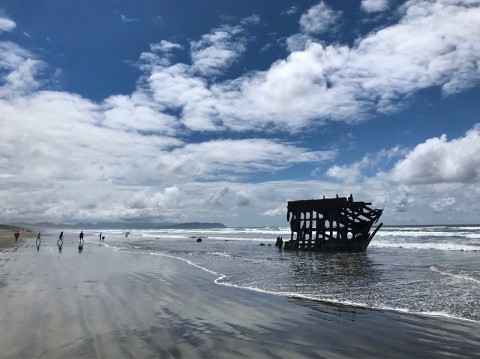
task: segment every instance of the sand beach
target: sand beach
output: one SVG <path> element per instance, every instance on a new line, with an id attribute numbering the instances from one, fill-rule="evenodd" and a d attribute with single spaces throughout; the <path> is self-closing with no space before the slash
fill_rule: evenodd
<path id="1" fill-rule="evenodd" d="M 4 225 L 0 224 L 0 248 L 7 248 L 14 245 L 15 243 L 14 233 L 17 231 L 20 233 L 17 243 L 22 243 L 28 238 L 32 238 L 36 236 L 35 231 L 31 229 L 26 229 L 21 227 L 8 225 Z"/>
<path id="2" fill-rule="evenodd" d="M 215 283 L 216 275 L 200 269 L 178 258 L 132 251 L 116 251 L 108 247 L 108 242 L 97 243 L 92 236 L 87 237 L 83 251 L 78 252 L 77 239 L 74 235 L 66 235 L 62 252 L 56 245 L 57 235 L 43 234 L 40 247 L 36 247 L 34 237 L 0 250 L 0 299 L 3 308 L 0 314 L 0 358 L 46 357 L 51 358 L 79 357 L 136 358 L 154 357 L 159 358 L 307 358 L 436 357 L 476 357 L 480 349 L 480 324 L 473 322 L 330 304 L 236 288 Z"/>

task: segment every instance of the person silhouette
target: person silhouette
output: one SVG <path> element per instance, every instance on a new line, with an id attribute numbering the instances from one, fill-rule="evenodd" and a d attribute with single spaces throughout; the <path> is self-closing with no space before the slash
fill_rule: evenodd
<path id="1" fill-rule="evenodd" d="M 84 243 L 84 238 L 83 240 L 84 235 L 82 230 L 79 235 L 79 243 L 78 247 L 79 253 L 82 252 Z"/>
<path id="2" fill-rule="evenodd" d="M 38 252 L 41 244 L 41 236 L 40 231 L 37 236 L 36 243 L 36 247 Z"/>
<path id="3" fill-rule="evenodd" d="M 57 245 L 60 245 L 60 241 L 62 246 L 63 244 L 63 231 L 62 231 L 59 236 L 59 239 L 57 241 Z"/>

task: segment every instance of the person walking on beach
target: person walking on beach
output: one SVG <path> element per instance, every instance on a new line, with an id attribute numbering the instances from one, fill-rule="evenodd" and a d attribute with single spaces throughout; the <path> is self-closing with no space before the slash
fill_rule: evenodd
<path id="1" fill-rule="evenodd" d="M 19 231 L 18 230 L 14 233 L 15 241 L 17 241 L 20 235 Z"/>
<path id="2" fill-rule="evenodd" d="M 37 236 L 36 243 L 36 247 L 38 252 L 41 244 L 41 236 L 40 231 Z"/>
<path id="3" fill-rule="evenodd" d="M 81 231 L 79 237 L 79 244 L 78 249 L 80 253 L 83 249 L 84 241 L 83 236 L 84 238 L 83 231 Z"/>
<path id="4" fill-rule="evenodd" d="M 100 232 L 99 237 L 99 241 L 103 240 L 102 239 L 102 232 Z"/>
<path id="5" fill-rule="evenodd" d="M 63 243 L 63 231 L 62 231 L 59 236 L 59 239 L 57 241 L 57 245 L 60 253 L 62 251 Z"/>

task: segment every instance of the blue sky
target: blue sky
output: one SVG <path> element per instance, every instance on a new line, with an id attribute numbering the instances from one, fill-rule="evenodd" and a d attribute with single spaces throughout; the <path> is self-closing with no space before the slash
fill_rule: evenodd
<path id="1" fill-rule="evenodd" d="M 480 83 L 480 0 L 404 1 L 374 0 L 352 1 L 73 1 L 0 1 L 0 203 L 0 222 L 154 221 L 159 222 L 217 221 L 233 226 L 286 225 L 286 201 L 352 193 L 355 199 L 369 201 L 384 211 L 383 221 L 388 224 L 424 224 L 479 223 L 480 214 L 480 124 L 478 107 Z"/>

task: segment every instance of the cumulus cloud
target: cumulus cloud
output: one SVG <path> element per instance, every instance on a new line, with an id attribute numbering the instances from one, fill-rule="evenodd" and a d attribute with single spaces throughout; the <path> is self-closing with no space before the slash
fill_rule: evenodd
<path id="1" fill-rule="evenodd" d="M 341 166 L 335 165 L 331 167 L 327 170 L 326 175 L 333 178 L 338 179 L 346 183 L 356 183 L 361 174 L 361 167 L 360 163 L 355 163 L 354 165 L 348 166 Z"/>
<path id="2" fill-rule="evenodd" d="M 320 162 L 334 159 L 335 152 L 329 151 L 310 151 L 290 145 L 282 144 L 267 139 L 246 139 L 244 140 L 219 140 L 193 144 L 188 144 L 161 155 L 157 162 L 157 168 L 172 177 L 202 178 L 217 179 L 221 178 L 230 179 L 236 178 L 237 176 L 259 171 L 278 171 L 296 163 Z"/>
<path id="3" fill-rule="evenodd" d="M 372 173 L 382 173 L 386 168 L 390 168 L 392 160 L 402 157 L 406 154 L 406 149 L 399 146 L 396 146 L 390 149 L 383 149 L 374 153 L 367 154 L 359 161 L 355 162 L 351 165 L 335 165 L 329 168 L 325 174 L 329 177 L 334 178 L 348 184 L 356 183 L 366 177 L 370 177 Z M 369 171 L 370 173 L 364 173 Z"/>
<path id="4" fill-rule="evenodd" d="M 399 21 L 361 37 L 352 45 L 321 43 L 306 35 L 302 44 L 264 71 L 253 71 L 234 79 L 221 79 L 228 68 L 245 52 L 248 21 L 236 26 L 220 26 L 184 47 L 165 41 L 154 44 L 140 58 L 144 72 L 135 91 L 126 95 L 113 95 L 98 103 L 70 93 L 45 90 L 40 74 L 46 65 L 34 54 L 10 42 L 0 42 L 0 110 L 0 218 L 18 221 L 32 219 L 64 221 L 122 218 L 154 218 L 158 220 L 211 220 L 240 216 L 245 224 L 257 224 L 257 214 L 274 215 L 286 200 L 354 193 L 361 199 L 374 198 L 388 208 L 396 208 L 395 214 L 384 213 L 391 220 L 407 221 L 428 212 L 442 217 L 440 202 L 430 206 L 438 196 L 453 198 L 468 209 L 478 205 L 471 197 L 480 196 L 478 167 L 478 127 L 461 138 L 449 141 L 444 137 L 429 140 L 420 145 L 399 162 L 388 179 L 384 173 L 369 179 L 364 174 L 374 163 L 370 157 L 352 166 L 330 166 L 330 177 L 347 181 L 283 181 L 252 183 L 240 182 L 256 173 L 272 173 L 300 163 L 326 163 L 337 155 L 334 151 L 315 151 L 269 138 L 218 139 L 186 144 L 184 139 L 195 130 L 213 136 L 223 131 L 299 130 L 313 124 L 320 125 L 329 121 L 361 122 L 373 111 L 392 111 L 415 91 L 438 85 L 446 96 L 479 83 L 480 42 L 479 1 L 444 0 L 432 1 L 411 0 L 399 8 Z M 412 186 L 400 189 L 392 179 L 408 184 L 423 183 L 457 182 L 460 186 L 439 189 L 436 185 Z M 191 62 L 174 63 L 174 51 L 189 51 Z M 353 176 L 363 181 L 347 182 Z M 232 204 L 237 210 L 229 213 Z M 411 198 L 426 198 L 416 202 Z"/>
<path id="5" fill-rule="evenodd" d="M 261 139 L 212 141 L 186 145 L 171 135 L 168 127 L 161 133 L 162 124 L 169 121 L 142 107 L 142 99 L 123 96 L 112 97 L 99 104 L 72 94 L 49 91 L 43 91 L 13 99 L 1 99 L 2 119 L 0 123 L 0 200 L 3 204 L 0 215 L 3 220 L 35 220 L 66 221 L 152 218 L 156 221 L 167 220 L 189 220 L 188 215 L 208 220 L 207 205 L 196 212 L 200 198 L 207 203 L 217 187 L 213 184 L 207 193 L 190 192 L 194 182 L 203 179 L 215 182 L 220 180 L 233 181 L 237 178 L 245 178 L 254 173 L 277 171 L 299 162 L 318 162 L 331 159 L 335 153 L 313 151 Z M 251 190 L 238 184 L 228 192 L 217 204 L 224 210 L 234 205 L 240 208 L 251 206 L 255 202 Z M 138 115 L 138 120 L 124 121 L 126 115 L 132 120 Z M 143 133 L 154 128 L 154 133 Z"/>
<path id="6" fill-rule="evenodd" d="M 156 43 L 150 44 L 150 47 L 151 51 L 156 52 L 162 52 L 167 53 L 173 51 L 171 50 L 177 49 L 182 50 L 183 46 L 179 44 L 174 43 L 164 40 L 163 39 L 160 43 Z"/>
<path id="7" fill-rule="evenodd" d="M 480 128 L 478 125 L 473 129 L 468 131 L 464 137 L 448 141 L 446 135 L 429 139 L 418 145 L 402 160 L 397 163 L 392 172 L 392 178 L 398 182 L 410 184 L 428 184 L 448 182 L 480 182 L 480 146 Z"/>
<path id="8" fill-rule="evenodd" d="M 451 197 L 446 197 L 448 198 L 441 198 L 430 203 L 430 206 L 433 211 L 439 213 L 443 212 L 446 210 L 451 210 L 456 201 L 455 198 Z"/>
<path id="9" fill-rule="evenodd" d="M 13 21 L 9 19 L 4 17 L 0 17 L 0 34 L 3 32 L 7 32 L 11 31 L 16 27 L 16 23 Z"/>
<path id="10" fill-rule="evenodd" d="M 153 99 L 161 106 L 170 111 L 176 111 L 181 113 L 181 120 L 188 129 L 204 131 L 208 130 L 213 131 L 217 130 L 219 126 L 218 117 L 219 116 L 214 96 L 211 93 L 208 83 L 204 78 L 191 75 L 189 66 L 184 64 L 175 64 L 175 65 L 155 69 L 148 78 L 148 86 L 151 90 L 153 94 Z"/>
<path id="11" fill-rule="evenodd" d="M 164 40 L 158 43 L 154 43 L 150 44 L 150 52 L 143 52 L 140 54 L 138 63 L 136 65 L 141 69 L 147 72 L 150 71 L 156 67 L 163 66 L 168 66 L 171 64 L 171 60 L 174 58 L 174 54 L 175 50 L 183 50 L 183 46 L 179 44 L 174 43 Z"/>
<path id="12" fill-rule="evenodd" d="M 104 117 L 102 125 L 106 127 L 120 129 L 127 131 L 135 131 L 145 133 L 155 133 L 165 135 L 174 135 L 177 124 L 176 119 L 172 116 L 162 113 L 162 108 L 153 102 L 142 93 L 136 92 L 129 96 L 123 95 L 112 96 L 106 99 L 102 105 L 102 109 Z"/>
<path id="13" fill-rule="evenodd" d="M 323 125 L 329 121 L 360 122 L 377 113 L 397 111 L 403 107 L 405 99 L 420 90 L 438 85 L 446 96 L 479 84 L 480 40 L 480 1 L 460 1 L 440 0 L 436 2 L 413 0 L 407 2 L 398 9 L 399 21 L 358 38 L 352 46 L 321 43 L 307 33 L 294 34 L 286 40 L 290 54 L 284 59 L 277 60 L 266 71 L 253 71 L 237 78 L 220 80 L 227 70 L 245 51 L 247 44 L 247 24 L 219 26 L 190 44 L 191 63 L 173 63 L 171 50 L 181 48 L 166 41 L 151 47 L 151 51 L 140 56 L 149 65 L 142 68 L 146 71 L 144 87 L 152 91 L 154 100 L 167 112 L 176 113 L 180 121 L 186 128 L 196 131 L 250 130 L 261 131 L 266 129 L 297 130 L 312 124 Z M 328 20 L 336 17 L 323 2 L 306 11 L 304 15 L 304 29 L 323 23 L 320 14 L 329 14 Z"/>
<path id="14" fill-rule="evenodd" d="M 353 46 L 334 44 L 322 44 L 305 35 L 297 35 L 290 38 L 289 48 L 292 52 L 288 56 L 273 63 L 267 71 L 251 72 L 239 78 L 211 83 L 211 78 L 206 76 L 220 74 L 244 51 L 245 44 L 241 41 L 232 46 L 234 36 L 242 36 L 242 31 L 237 27 L 217 28 L 192 45 L 192 64 L 179 64 L 153 68 L 149 77 L 149 83 L 155 94 L 155 99 L 164 105 L 180 111 L 183 124 L 195 130 L 261 130 L 274 127 L 281 129 L 299 129 L 312 123 L 320 125 L 328 121 L 356 122 L 364 120 L 373 113 L 397 111 L 405 99 L 419 90 L 439 85 L 445 96 L 474 86 L 480 81 L 478 68 L 480 48 L 480 23 L 476 20 L 480 15 L 479 1 L 470 2 L 442 0 L 436 2 L 422 1 L 409 1 L 399 9 L 400 19 L 398 23 L 379 29 L 358 40 Z"/>
<path id="15" fill-rule="evenodd" d="M 0 71 L 4 72 L 5 76 L 2 76 L 2 82 L 0 82 L 0 97 L 12 97 L 31 92 L 39 88 L 41 82 L 37 80 L 36 75 L 44 66 L 44 63 L 36 58 L 36 56 L 29 51 L 11 42 L 0 42 Z"/>
<path id="16" fill-rule="evenodd" d="M 243 31 L 243 27 L 226 25 L 219 28 L 212 30 L 209 34 L 203 35 L 200 40 L 191 42 L 191 55 L 193 63 L 191 70 L 204 76 L 219 75 L 235 61 L 245 50 L 245 40 L 242 35 Z"/>
<path id="17" fill-rule="evenodd" d="M 328 31 L 335 27 L 342 15 L 342 11 L 337 11 L 326 5 L 323 1 L 318 4 L 310 8 L 306 13 L 301 16 L 300 21 L 300 25 L 302 32 L 310 34 L 318 35 Z"/>
<path id="18" fill-rule="evenodd" d="M 286 207 L 285 206 L 281 206 L 273 209 L 270 209 L 262 213 L 263 216 L 278 216 L 285 215 L 286 211 Z"/>
<path id="19" fill-rule="evenodd" d="M 40 67 L 32 67 L 30 74 L 31 80 L 22 82 L 24 90 L 15 92 L 5 89 L 14 85 L 4 80 L 0 100 L 1 117 L 0 126 L 0 219 L 7 221 L 29 221 L 46 220 L 56 222 L 149 219 L 155 221 L 210 220 L 209 211 L 211 205 L 199 208 L 197 198 L 207 202 L 218 188 L 218 180 L 231 181 L 240 176 L 245 178 L 254 173 L 277 171 L 299 162 L 319 162 L 331 160 L 337 153 L 330 151 L 311 151 L 289 144 L 281 144 L 265 139 L 223 140 L 186 144 L 178 139 L 181 124 L 175 117 L 164 112 L 164 105 L 151 96 L 155 95 L 141 86 L 130 95 L 113 95 L 98 103 L 67 92 L 38 90 L 41 83 L 36 80 Z M 10 73 L 17 73 L 33 55 L 18 46 L 8 43 L 1 43 L 6 52 L 1 52 L 0 63 L 6 79 Z M 251 189 L 225 183 L 231 189 L 219 204 L 218 214 L 224 213 L 226 207 L 247 208 L 255 202 Z M 194 182 L 201 178 L 215 180 L 205 193 Z"/>
<path id="20" fill-rule="evenodd" d="M 362 0 L 361 5 L 362 10 L 363 10 L 369 13 L 374 12 L 378 12 L 387 10 L 390 5 L 390 1 L 388 0 Z"/>

